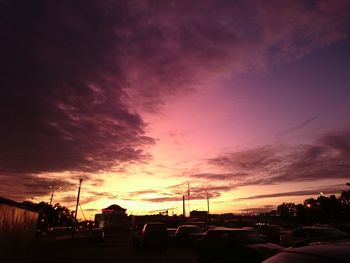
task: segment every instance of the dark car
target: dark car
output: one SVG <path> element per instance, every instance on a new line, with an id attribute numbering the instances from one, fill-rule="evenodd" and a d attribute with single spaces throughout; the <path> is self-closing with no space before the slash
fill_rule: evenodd
<path id="1" fill-rule="evenodd" d="M 197 248 L 199 260 L 203 262 L 233 262 L 237 261 L 242 262 L 247 262 L 251 263 L 260 262 L 269 257 L 275 254 L 283 248 L 281 246 L 266 242 L 262 237 L 252 230 L 241 228 L 233 228 L 217 227 L 208 230 L 206 234 L 202 240 L 198 242 L 198 246 Z"/>
<path id="2" fill-rule="evenodd" d="M 195 234 L 201 233 L 201 228 L 197 225 L 182 225 L 178 227 L 176 232 L 175 235 L 175 240 L 178 245 L 183 246 L 189 246 L 193 245 L 197 237 Z"/>
<path id="3" fill-rule="evenodd" d="M 177 228 L 166 228 L 168 239 L 168 243 L 173 243 L 175 239 L 175 234 L 177 230 Z"/>
<path id="4" fill-rule="evenodd" d="M 104 240 L 104 232 L 102 228 L 92 228 L 89 232 L 89 241 L 94 242 L 103 242 Z"/>
<path id="5" fill-rule="evenodd" d="M 285 235 L 289 233 L 289 231 L 285 230 L 282 226 L 276 225 L 265 224 L 263 225 L 258 226 L 257 231 L 260 234 L 269 242 L 276 243 L 280 243 L 281 236 Z"/>
<path id="6" fill-rule="evenodd" d="M 142 231 L 140 243 L 141 247 L 145 248 L 156 249 L 161 249 L 163 250 L 167 248 L 168 242 L 168 236 L 165 224 L 160 222 L 151 222 L 153 223 L 149 223 L 145 224 Z"/>
<path id="7" fill-rule="evenodd" d="M 281 245 L 286 247 L 291 246 L 299 246 L 306 245 L 311 242 L 321 242 L 334 240 L 349 239 L 350 237 L 347 233 L 339 230 L 335 228 L 327 226 L 306 226 L 304 227 L 300 227 L 281 237 Z"/>
<path id="8" fill-rule="evenodd" d="M 315 244 L 307 246 L 295 248 L 290 248 L 283 250 L 274 256 L 264 261 L 263 263 L 298 263 L 302 262 L 309 263 L 341 263 L 350 262 L 350 241 L 338 241 L 340 242 L 325 243 Z"/>

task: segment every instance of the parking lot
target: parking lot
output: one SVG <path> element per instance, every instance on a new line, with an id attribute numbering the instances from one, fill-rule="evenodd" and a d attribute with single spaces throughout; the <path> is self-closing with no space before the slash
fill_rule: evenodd
<path id="1" fill-rule="evenodd" d="M 42 240 L 36 244 L 35 248 L 32 252 L 30 263 L 52 262 L 50 263 L 61 262 L 83 262 L 85 263 L 92 262 L 96 263 L 102 260 L 106 260 L 110 262 L 127 262 L 131 263 L 142 262 L 165 262 L 169 263 L 176 262 L 186 263 L 189 262 L 194 263 L 198 262 L 196 252 L 192 250 L 178 248 L 174 246 L 170 246 L 165 252 L 148 251 L 144 251 L 139 248 L 132 247 L 132 241 L 130 236 L 107 236 L 104 242 L 98 243 L 93 243 L 88 241 L 87 238 L 81 237 L 73 239 L 69 238 L 52 241 L 48 241 Z"/>

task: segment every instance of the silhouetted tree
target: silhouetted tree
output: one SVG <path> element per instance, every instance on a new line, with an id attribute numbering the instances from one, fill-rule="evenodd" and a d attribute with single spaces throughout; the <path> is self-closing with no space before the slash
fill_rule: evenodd
<path id="1" fill-rule="evenodd" d="M 345 205 L 347 207 L 349 207 L 350 205 L 350 190 L 346 190 L 342 191 L 342 192 L 340 196 L 340 199 L 341 203 Z"/>
<path id="2" fill-rule="evenodd" d="M 284 221 L 289 222 L 294 221 L 294 217 L 296 216 L 296 205 L 293 203 L 283 203 L 277 207 L 277 213 Z"/>
<path id="3" fill-rule="evenodd" d="M 293 222 L 297 222 L 302 224 L 327 223 L 338 223 L 348 221 L 350 220 L 350 190 L 343 190 L 338 198 L 334 194 L 328 197 L 321 194 L 317 199 L 313 198 L 308 198 L 304 200 L 303 204 L 283 203 L 277 207 L 277 212 L 280 216 L 282 220 L 287 223 Z M 345 185 L 350 186 L 350 182 Z"/>
<path id="4" fill-rule="evenodd" d="M 46 231 L 49 227 L 60 226 L 72 226 L 74 218 L 73 216 L 73 212 L 66 207 L 62 206 L 58 203 L 51 205 L 45 202 L 35 203 L 28 201 L 24 201 L 22 204 L 26 207 L 30 208 L 30 209 L 38 211 L 39 215 L 38 219 L 37 228 L 41 229 Z"/>

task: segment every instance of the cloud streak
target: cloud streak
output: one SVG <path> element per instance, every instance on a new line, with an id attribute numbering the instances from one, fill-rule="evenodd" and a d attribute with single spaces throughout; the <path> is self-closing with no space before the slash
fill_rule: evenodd
<path id="1" fill-rule="evenodd" d="M 309 189 L 297 191 L 286 192 L 272 193 L 268 194 L 251 196 L 240 198 L 233 199 L 233 201 L 242 201 L 260 199 L 270 198 L 279 197 L 288 197 L 314 195 L 320 195 L 321 191 L 324 194 L 339 194 L 343 189 L 344 191 L 344 185 L 334 185 L 336 186 L 322 187 L 315 189 Z"/>

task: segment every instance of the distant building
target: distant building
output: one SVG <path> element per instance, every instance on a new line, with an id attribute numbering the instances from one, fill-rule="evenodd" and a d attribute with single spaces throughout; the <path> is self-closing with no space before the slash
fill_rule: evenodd
<path id="1" fill-rule="evenodd" d="M 102 209 L 102 214 L 96 214 L 95 217 L 95 223 L 100 227 L 107 229 L 123 228 L 127 226 L 128 224 L 128 220 L 126 212 L 127 208 L 126 210 L 118 205 L 114 204 L 104 209 Z"/>
<path id="2" fill-rule="evenodd" d="M 196 218 L 196 217 L 200 218 L 204 218 L 208 216 L 208 212 L 206 211 L 201 211 L 195 210 L 190 212 L 190 217 L 192 218 Z"/>
<path id="3" fill-rule="evenodd" d="M 128 209 L 125 209 L 119 206 L 119 205 L 114 204 L 106 208 L 102 209 L 102 214 L 113 214 L 122 215 L 126 215 L 126 210 Z"/>

